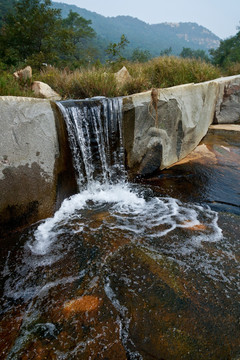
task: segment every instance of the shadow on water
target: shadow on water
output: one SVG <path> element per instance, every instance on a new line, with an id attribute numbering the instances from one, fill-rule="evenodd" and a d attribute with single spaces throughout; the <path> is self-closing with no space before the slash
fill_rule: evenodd
<path id="1" fill-rule="evenodd" d="M 2 359 L 113 359 L 176 360 L 183 359 L 236 360 L 240 358 L 240 309 L 239 305 L 240 255 L 240 211 L 239 177 L 240 171 L 240 147 L 236 137 L 230 135 L 227 139 L 207 137 L 203 142 L 205 155 L 163 171 L 151 178 L 130 185 L 126 182 L 101 184 L 95 181 L 78 194 L 66 200 L 53 218 L 4 240 L 1 252 L 1 285 L 2 290 L 0 327 L 1 331 L 0 348 Z"/>

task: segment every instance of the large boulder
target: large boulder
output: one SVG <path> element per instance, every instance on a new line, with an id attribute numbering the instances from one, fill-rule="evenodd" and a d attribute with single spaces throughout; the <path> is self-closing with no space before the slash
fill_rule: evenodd
<path id="1" fill-rule="evenodd" d="M 138 174 L 145 175 L 152 173 L 156 170 L 165 168 L 180 160 L 190 153 L 199 143 L 206 134 L 214 116 L 216 99 L 218 91 L 218 85 L 214 82 L 206 82 L 208 83 L 182 85 L 170 88 L 162 89 L 132 95 L 123 99 L 123 124 L 124 142 L 127 158 L 127 164 L 130 170 L 134 175 Z"/>
<path id="2" fill-rule="evenodd" d="M 61 96 L 51 88 L 48 84 L 38 81 L 34 81 L 32 85 L 32 89 L 35 95 L 37 95 L 37 96 L 51 100 L 61 100 Z"/>
<path id="3" fill-rule="evenodd" d="M 63 199 L 75 192 L 76 186 L 70 152 L 67 145 L 67 138 L 63 121 L 56 115 L 57 111 L 54 104 L 51 104 L 49 100 L 7 96 L 5 97 L 0 97 L 0 124 L 1 128 L 0 139 L 0 235 L 19 226 L 24 226 L 52 215 Z"/>

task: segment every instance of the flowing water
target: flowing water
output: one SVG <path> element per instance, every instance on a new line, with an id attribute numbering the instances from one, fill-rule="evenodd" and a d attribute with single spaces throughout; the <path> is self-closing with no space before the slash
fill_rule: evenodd
<path id="1" fill-rule="evenodd" d="M 233 160 L 216 164 L 210 166 L 212 171 L 219 171 L 220 188 L 224 191 L 224 170 L 231 175 L 233 187 L 228 192 L 235 201 L 220 201 L 213 193 L 217 191 L 202 173 L 207 165 L 193 163 L 166 170 L 149 179 L 129 183 L 125 172 L 121 128 L 121 99 L 98 98 L 87 101 L 69 101 L 58 103 L 66 122 L 79 188 L 79 193 L 65 200 L 53 217 L 34 225 L 21 233 L 10 236 L 7 244 L 2 250 L 1 353 L 3 359 L 166 359 L 240 359 L 239 291 L 240 283 L 239 219 L 240 211 L 239 177 L 240 169 L 232 165 Z M 240 163 L 240 147 L 236 142 L 229 144 L 230 151 Z M 225 143 L 219 154 L 227 147 Z"/>

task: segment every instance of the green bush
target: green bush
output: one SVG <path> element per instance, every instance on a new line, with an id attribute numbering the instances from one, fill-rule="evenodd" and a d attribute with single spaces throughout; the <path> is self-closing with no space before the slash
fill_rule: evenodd
<path id="1" fill-rule="evenodd" d="M 31 89 L 31 85 L 29 81 L 25 82 L 16 80 L 13 75 L 5 71 L 0 74 L 0 96 L 16 96 L 31 97 L 35 96 Z"/>
<path id="2" fill-rule="evenodd" d="M 186 59 L 174 57 L 164 56 L 166 57 L 160 57 L 149 61 L 146 65 L 144 72 L 146 76 L 149 80 L 153 87 L 160 88 L 169 87 L 193 82 L 197 83 L 209 80 L 211 80 L 220 76 L 220 72 L 219 69 L 210 64 L 200 60 L 192 59 Z"/>

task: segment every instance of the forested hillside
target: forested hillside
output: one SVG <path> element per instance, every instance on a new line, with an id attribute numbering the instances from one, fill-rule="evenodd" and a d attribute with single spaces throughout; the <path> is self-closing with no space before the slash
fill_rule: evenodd
<path id="1" fill-rule="evenodd" d="M 154 25 L 150 25 L 136 18 L 128 16 L 106 17 L 79 7 L 62 3 L 53 2 L 53 6 L 58 9 L 61 9 L 63 17 L 66 17 L 70 10 L 78 13 L 83 17 L 92 21 L 92 26 L 98 36 L 102 41 L 102 44 L 106 43 L 119 41 L 121 34 L 125 34 L 125 35 L 129 41 L 129 44 L 125 51 L 125 56 L 128 56 L 132 52 L 135 47 L 143 50 L 148 50 L 152 56 L 159 56 L 162 51 L 171 48 L 173 55 L 179 55 L 183 48 L 201 49 L 206 51 L 212 48 L 217 48 L 219 45 L 220 39 L 207 29 L 195 23 L 163 23 Z"/>

